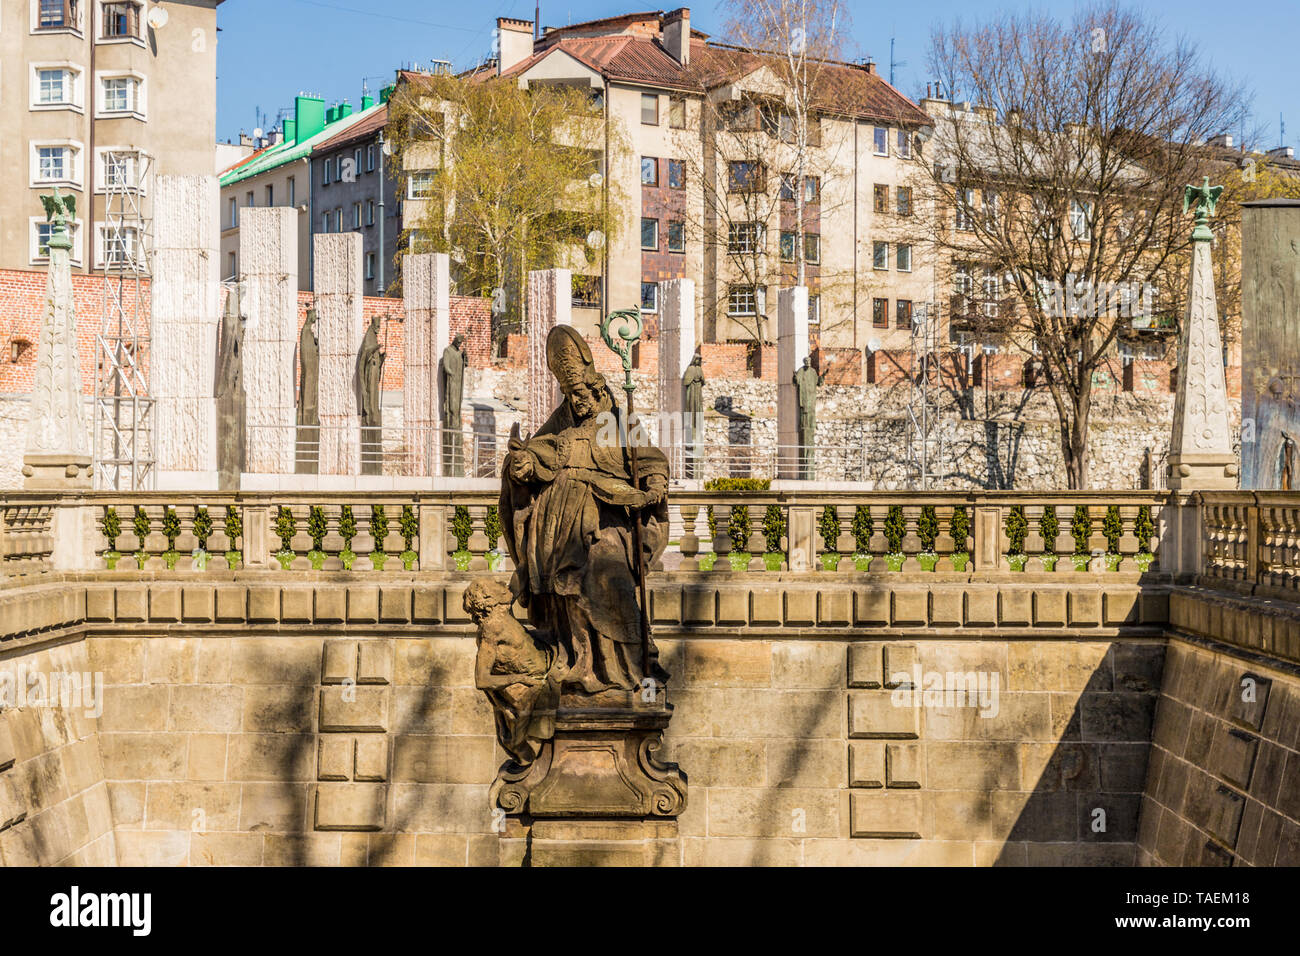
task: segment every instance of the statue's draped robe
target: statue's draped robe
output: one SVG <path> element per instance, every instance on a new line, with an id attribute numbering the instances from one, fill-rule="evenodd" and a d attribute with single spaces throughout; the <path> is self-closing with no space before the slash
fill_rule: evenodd
<path id="1" fill-rule="evenodd" d="M 794 375 L 799 411 L 799 441 L 802 446 L 811 447 L 815 442 L 815 414 L 817 389 L 819 382 L 818 372 L 810 366 L 800 368 Z"/>
<path id="2" fill-rule="evenodd" d="M 503 531 L 516 569 L 511 588 L 528 608 L 531 622 L 558 642 L 568 657 L 565 684 L 577 684 L 591 694 L 610 688 L 635 689 L 643 676 L 637 580 L 634 559 L 631 503 L 634 494 L 627 449 L 620 443 L 597 443 L 598 418 L 576 423 L 566 400 L 529 441 L 512 443 L 512 456 L 525 453 L 533 458 L 534 474 L 528 482 L 514 481 L 507 462 L 500 502 Z M 647 569 L 662 555 L 668 540 L 668 510 L 665 502 L 641 510 L 643 555 Z M 638 489 L 644 490 L 651 475 L 668 479 L 668 460 L 656 447 L 638 447 Z"/>
<path id="3" fill-rule="evenodd" d="M 682 383 L 684 391 L 684 412 L 686 417 L 685 426 L 687 437 L 695 441 L 702 420 L 703 408 L 703 391 L 704 381 L 701 367 L 693 362 L 687 369 L 683 376 Z"/>

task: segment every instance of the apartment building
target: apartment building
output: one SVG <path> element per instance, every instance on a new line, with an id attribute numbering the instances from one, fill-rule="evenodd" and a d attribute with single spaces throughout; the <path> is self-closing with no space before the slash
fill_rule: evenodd
<path id="1" fill-rule="evenodd" d="M 150 175 L 211 175 L 215 140 L 217 8 L 223 0 L 112 0 L 7 0 L 0 25 L 0 83 L 6 101 L 0 131 L 0 269 L 31 269 L 47 262 L 48 224 L 39 197 L 58 189 L 76 199 L 77 213 L 72 229 L 74 271 L 84 274 L 102 270 L 109 259 L 132 254 L 131 245 L 143 238 L 126 233 L 119 244 L 109 242 L 104 229 L 109 188 L 129 191 L 134 202 L 148 209 Z"/>
<path id="2" fill-rule="evenodd" d="M 312 235 L 324 232 L 360 231 L 365 238 L 366 295 L 383 295 L 379 275 L 387 276 L 401 226 L 392 177 L 380 175 L 385 166 L 379 141 L 386 121 L 388 89 L 383 90 L 378 101 L 365 94 L 358 112 L 347 101 L 327 107 L 323 98 L 307 94 L 297 95 L 293 112 L 272 135 L 273 143 L 221 173 L 221 273 L 224 278 L 238 278 L 239 212 L 246 207 L 291 206 L 298 210 L 299 289 L 312 289 Z M 383 252 L 378 242 L 381 228 L 388 253 Z M 380 219 L 379 207 L 382 203 L 387 219 Z"/>
<path id="3" fill-rule="evenodd" d="M 899 220 L 915 214 L 909 183 L 919 167 L 916 133 L 930 122 L 924 111 L 878 76 L 873 64 L 820 63 L 816 141 L 807 154 L 802 184 L 796 184 L 788 133 L 779 116 L 784 93 L 764 56 L 713 42 L 690 24 L 689 8 L 663 13 L 635 13 L 535 32 L 532 21 L 498 18 L 499 53 L 494 76 L 523 85 L 567 84 L 589 89 L 593 108 L 624 148 L 600 158 L 607 191 L 631 199 L 620 207 L 624 218 L 601 258 L 576 258 L 573 299 L 575 325 L 593 332 L 605 312 L 638 304 L 653 335 L 658 315 L 657 282 L 668 278 L 691 277 L 697 286 L 697 341 L 774 341 L 777 289 L 795 283 L 798 235 L 803 232 L 804 276 L 810 289 L 813 335 L 822 348 L 879 348 L 909 341 L 913 314 L 934 298 L 932 266 L 923 250 L 897 238 Z M 796 224 L 796 188 L 804 190 L 804 229 Z"/>

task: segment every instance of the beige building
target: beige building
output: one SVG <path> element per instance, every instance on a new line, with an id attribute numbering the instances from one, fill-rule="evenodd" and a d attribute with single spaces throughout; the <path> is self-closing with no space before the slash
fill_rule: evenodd
<path id="1" fill-rule="evenodd" d="M 639 302 L 652 334 L 657 326 L 657 282 L 683 276 L 696 280 L 697 341 L 774 341 L 777 290 L 796 280 L 795 164 L 787 129 L 776 120 L 788 98 L 770 65 L 753 53 L 714 43 L 690 25 L 689 9 L 663 13 L 636 13 L 546 30 L 535 38 L 533 22 L 498 18 L 499 54 L 495 74 L 522 84 L 563 84 L 587 87 L 611 134 L 606 141 L 628 144 L 615 155 L 601 157 L 608 191 L 631 199 L 605 255 L 592 266 L 575 265 L 574 322 L 590 331 L 607 311 Z M 908 341 L 913 314 L 935 298 L 932 264 L 919 246 L 899 241 L 901 216 L 917 213 L 908 190 L 919 161 L 917 132 L 930 124 L 922 109 L 884 82 L 871 63 L 820 65 L 814 140 L 805 154 L 804 246 L 814 334 L 822 348 L 887 347 Z"/>
<path id="2" fill-rule="evenodd" d="M 85 273 L 103 269 L 107 256 L 129 255 L 139 237 L 134 230 L 124 233 L 121 247 L 110 248 L 105 232 L 107 194 L 113 188 L 147 213 L 150 174 L 212 175 L 215 136 L 217 8 L 223 0 L 188 0 L 113 2 L 106 0 L 8 0 L 0 30 L 0 79 L 7 105 L 0 123 L 0 163 L 3 200 L 0 215 L 0 268 L 27 269 L 44 264 L 48 227 L 39 197 L 56 189 L 76 198 L 73 270 Z"/>

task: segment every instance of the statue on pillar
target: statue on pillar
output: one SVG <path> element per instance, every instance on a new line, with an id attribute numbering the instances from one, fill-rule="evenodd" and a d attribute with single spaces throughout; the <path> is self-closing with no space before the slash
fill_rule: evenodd
<path id="1" fill-rule="evenodd" d="M 299 387 L 296 422 L 297 428 L 295 447 L 296 472 L 302 474 L 317 473 L 319 463 L 320 425 L 318 404 L 319 396 L 319 344 L 316 326 L 317 314 L 315 308 L 309 308 L 300 334 L 298 351 L 299 363 Z"/>
<path id="2" fill-rule="evenodd" d="M 702 355 L 696 351 L 682 378 L 682 384 L 684 396 L 683 407 L 684 420 L 683 427 L 686 447 L 684 477 L 693 478 L 695 465 L 694 458 L 695 447 L 703 438 L 703 396 L 705 381 L 702 370 Z"/>
<path id="3" fill-rule="evenodd" d="M 356 378 L 358 391 L 357 404 L 360 420 L 361 474 L 382 474 L 382 416 L 381 399 L 382 377 L 386 354 L 381 348 L 379 338 L 379 317 L 375 316 L 367 328 L 358 354 Z"/>
<path id="4" fill-rule="evenodd" d="M 825 373 L 820 373 L 811 366 L 809 357 L 805 356 L 802 367 L 795 372 L 793 380 L 796 390 L 799 412 L 799 430 L 798 434 L 800 463 L 800 478 L 807 480 L 812 479 L 815 448 L 816 416 L 816 401 L 817 389 L 824 381 Z"/>
<path id="5" fill-rule="evenodd" d="M 675 817 L 685 803 L 685 779 L 676 767 L 653 758 L 672 713 L 666 699 L 667 674 L 660 665 L 643 607 L 645 572 L 663 552 L 668 540 L 668 462 L 660 450 L 630 437 L 622 413 L 584 338 L 569 326 L 555 326 L 546 340 L 547 364 L 560 385 L 564 400 L 537 432 L 524 440 L 516 426 L 503 467 L 499 512 L 506 542 L 515 566 L 508 594 L 466 593 L 465 604 L 479 625 L 480 659 L 478 685 L 495 705 L 499 742 L 513 757 L 502 766 L 492 793 L 493 803 L 509 812 L 527 812 L 535 818 Z M 507 612 L 511 599 L 526 608 L 531 628 L 521 635 Z M 618 807 L 585 805 L 587 795 L 597 802 L 619 801 Z M 508 608 L 493 618 L 484 608 Z M 553 721 L 546 712 L 558 700 Z"/>
<path id="6" fill-rule="evenodd" d="M 443 353 L 440 365 L 442 392 L 444 401 L 442 421 L 443 475 L 459 477 L 463 475 L 463 454 L 461 437 L 463 392 L 465 372 L 468 366 L 468 360 L 464 345 L 464 335 L 458 333 Z"/>

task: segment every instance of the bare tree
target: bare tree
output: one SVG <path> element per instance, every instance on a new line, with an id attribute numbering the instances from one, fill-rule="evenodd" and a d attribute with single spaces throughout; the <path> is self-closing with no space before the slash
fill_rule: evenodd
<path id="1" fill-rule="evenodd" d="M 1182 212 L 1182 188 L 1218 168 L 1203 145 L 1213 136 L 1239 127 L 1249 103 L 1243 89 L 1217 75 L 1190 41 L 1169 37 L 1157 23 L 1111 2 L 1083 8 L 1068 22 L 1040 13 L 1000 16 L 976 26 L 939 29 L 931 37 L 930 66 L 955 105 L 936 120 L 927 187 L 937 215 L 931 219 L 933 243 L 953 265 L 956 315 L 984 333 L 998 333 L 1006 345 L 1023 351 L 1034 363 L 1056 411 L 1068 486 L 1079 490 L 1088 486 L 1088 440 L 1094 375 L 1135 320 L 1176 311 L 1177 302 L 1153 300 L 1151 291 L 1190 243 L 1191 222 Z"/>

